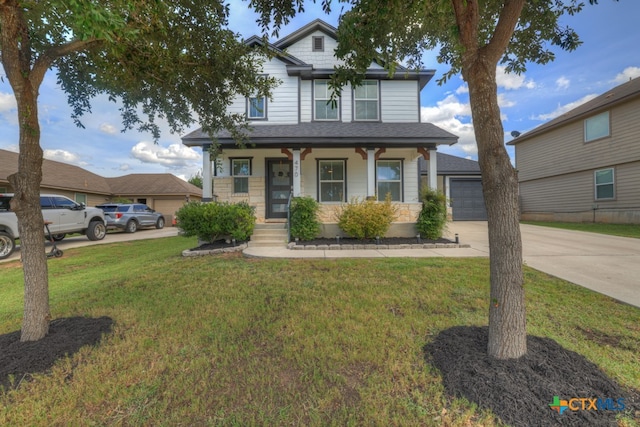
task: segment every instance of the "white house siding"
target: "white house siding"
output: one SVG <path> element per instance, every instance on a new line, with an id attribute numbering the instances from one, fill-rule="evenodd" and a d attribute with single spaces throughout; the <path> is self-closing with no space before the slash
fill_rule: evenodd
<path id="1" fill-rule="evenodd" d="M 311 122 L 313 113 L 312 106 L 312 89 L 313 85 L 311 80 L 300 80 L 300 122 Z"/>
<path id="2" fill-rule="evenodd" d="M 418 90 L 416 81 L 397 81 L 399 80 L 388 81 L 382 80 L 380 94 L 381 102 L 381 118 L 383 122 L 419 122 L 418 107 Z"/>
<path id="3" fill-rule="evenodd" d="M 308 64 L 313 64 L 314 68 L 319 69 L 332 69 L 334 65 L 343 63 L 342 61 L 338 61 L 334 56 L 334 51 L 337 46 L 337 41 L 332 38 L 321 31 L 315 31 L 297 42 L 286 48 L 287 53 Z M 324 51 L 320 52 L 312 52 L 312 37 L 324 37 Z"/>

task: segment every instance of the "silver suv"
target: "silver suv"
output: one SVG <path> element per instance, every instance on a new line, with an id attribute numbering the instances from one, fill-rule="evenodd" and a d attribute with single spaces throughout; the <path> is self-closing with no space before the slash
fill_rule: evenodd
<path id="1" fill-rule="evenodd" d="M 77 233 L 85 234 L 90 241 L 102 240 L 106 234 L 106 225 L 103 212 L 99 209 L 88 207 L 63 196 L 50 194 L 41 194 L 40 199 L 43 219 L 49 222 L 49 229 L 54 240 L 61 240 L 66 234 Z M 0 259 L 10 256 L 15 248 L 15 242 L 19 237 L 16 214 L 10 210 L 10 201 L 14 194 L 2 193 L 0 197 Z"/>
<path id="2" fill-rule="evenodd" d="M 130 204 L 112 203 L 110 204 L 103 204 L 96 206 L 104 211 L 105 218 L 107 223 L 107 228 L 121 229 L 128 233 L 132 233 L 136 232 L 138 228 L 145 227 L 154 227 L 161 230 L 165 224 L 165 218 L 161 213 L 157 212 L 150 208 L 145 204 L 136 203 Z"/>

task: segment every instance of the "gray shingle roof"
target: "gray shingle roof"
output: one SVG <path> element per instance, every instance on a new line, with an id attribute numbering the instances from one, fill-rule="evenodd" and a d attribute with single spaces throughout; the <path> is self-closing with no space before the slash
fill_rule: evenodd
<path id="1" fill-rule="evenodd" d="M 508 145 L 515 145 L 526 140 L 555 128 L 561 127 L 567 123 L 585 118 L 589 116 L 605 110 L 615 105 L 640 96 L 640 78 L 635 78 L 623 84 L 613 88 L 601 95 L 546 123 L 539 126 L 528 132 L 521 135 L 508 143 Z"/>
<path id="2" fill-rule="evenodd" d="M 347 147 L 376 147 L 381 146 L 390 147 L 411 147 L 442 144 L 452 145 L 457 142 L 458 137 L 430 123 L 380 123 L 354 122 L 350 123 L 338 122 L 310 122 L 312 123 L 255 125 L 247 133 L 249 140 L 248 145 L 265 148 L 278 147 L 309 147 L 307 146 L 332 148 Z M 184 145 L 191 146 L 200 146 L 204 143 L 211 143 L 210 137 L 199 129 L 181 138 Z M 236 145 L 228 131 L 222 131 L 217 134 L 217 140 L 223 147 L 230 148 Z"/>
<path id="3" fill-rule="evenodd" d="M 442 175 L 480 175 L 480 170 L 479 163 L 476 161 L 455 156 L 443 153 L 437 152 L 437 174 Z M 426 160 L 421 157 L 419 161 L 421 175 L 427 173 L 428 169 L 428 164 Z"/>
<path id="4" fill-rule="evenodd" d="M 167 196 L 174 195 L 196 195 L 201 196 L 202 190 L 194 185 L 183 180 L 171 174 L 131 174 L 119 177 L 111 178 L 106 178 L 113 194 L 119 196 L 136 195 L 140 194 L 155 195 L 163 195 Z"/>

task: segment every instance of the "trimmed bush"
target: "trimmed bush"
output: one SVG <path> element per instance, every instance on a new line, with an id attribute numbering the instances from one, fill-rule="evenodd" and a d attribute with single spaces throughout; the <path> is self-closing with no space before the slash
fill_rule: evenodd
<path id="1" fill-rule="evenodd" d="M 341 230 L 349 236 L 360 239 L 368 239 L 378 237 L 384 237 L 390 226 L 396 217 L 396 207 L 392 204 L 389 195 L 384 202 L 379 202 L 370 199 L 364 200 L 356 198 L 351 199 L 350 203 L 342 206 L 338 214 L 338 225 Z"/>
<path id="2" fill-rule="evenodd" d="M 317 218 L 317 213 L 319 209 L 319 205 L 317 201 L 310 197 L 294 197 L 291 201 L 291 205 L 290 210 L 291 214 L 290 219 L 290 233 L 292 238 L 297 238 L 301 240 L 311 240 L 317 237 L 320 232 L 320 224 Z"/>
<path id="3" fill-rule="evenodd" d="M 253 232 L 256 220 L 254 213 L 255 209 L 246 202 L 241 202 L 236 204 L 212 202 L 207 203 L 199 202 L 188 202 L 176 212 L 178 226 L 186 237 L 197 236 L 199 240 L 211 243 L 222 238 L 230 237 L 240 241 L 248 240 Z"/>
<path id="4" fill-rule="evenodd" d="M 416 224 L 417 230 L 423 238 L 434 240 L 441 238 L 446 228 L 447 215 L 446 196 L 440 192 L 424 187 L 421 192 L 421 198 L 423 205 Z"/>

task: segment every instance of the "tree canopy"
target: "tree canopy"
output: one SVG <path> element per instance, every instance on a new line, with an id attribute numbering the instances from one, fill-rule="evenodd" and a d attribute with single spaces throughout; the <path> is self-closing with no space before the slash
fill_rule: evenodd
<path id="1" fill-rule="evenodd" d="M 206 1 L 174 0 L 153 1 L 139 0 L 54 0 L 45 2 L 34 0 L 0 0 L 0 56 L 3 68 L 17 102 L 19 129 L 18 172 L 8 178 L 15 194 L 11 206 L 18 216 L 25 285 L 25 310 L 21 340 L 38 340 L 47 333 L 49 315 L 47 269 L 44 251 L 44 231 L 38 196 L 41 179 L 42 154 L 37 99 L 45 74 L 51 70 L 57 72 L 57 81 L 68 96 L 76 124 L 82 127 L 82 116 L 91 111 L 91 100 L 99 94 L 106 94 L 111 100 L 120 102 L 123 130 L 134 129 L 150 132 L 159 139 L 158 119 L 165 119 L 172 131 L 178 132 L 197 121 L 205 131 L 214 132 L 224 126 L 240 139 L 244 116 L 227 114 L 226 109 L 236 94 L 248 95 L 255 92 L 268 95 L 276 80 L 258 74 L 264 57 L 248 46 L 227 26 L 228 6 L 221 0 Z"/>

